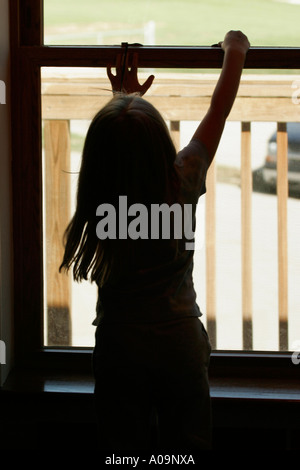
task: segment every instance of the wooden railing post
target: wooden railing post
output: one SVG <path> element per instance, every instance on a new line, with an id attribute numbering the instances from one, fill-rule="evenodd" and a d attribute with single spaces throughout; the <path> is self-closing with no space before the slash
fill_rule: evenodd
<path id="1" fill-rule="evenodd" d="M 70 305 L 71 289 L 69 276 L 58 272 L 63 256 L 63 235 L 70 218 L 70 177 L 68 172 L 70 164 L 70 144 L 69 121 L 48 120 L 44 122 L 45 173 L 45 216 L 46 270 L 46 292 L 48 345 L 71 345 L 71 310 Z"/>
<path id="2" fill-rule="evenodd" d="M 242 242 L 241 246 L 242 250 L 242 304 L 243 326 L 243 350 L 250 350 L 253 348 L 252 319 L 252 181 L 251 158 L 251 122 L 242 122 L 241 131 L 242 131 L 241 138 L 241 238 Z"/>
<path id="3" fill-rule="evenodd" d="M 279 350 L 288 350 L 288 249 L 287 226 L 287 211 L 288 189 L 288 146 L 287 127 L 286 123 L 278 123 L 277 128 L 277 192 L 278 214 L 278 295 L 279 317 Z"/>
<path id="4" fill-rule="evenodd" d="M 207 174 L 206 185 L 207 190 L 206 197 L 205 231 L 206 249 L 206 304 L 207 326 L 207 331 L 209 336 L 212 349 L 216 349 L 217 345 L 216 304 L 216 165 L 214 159 L 210 166 Z"/>

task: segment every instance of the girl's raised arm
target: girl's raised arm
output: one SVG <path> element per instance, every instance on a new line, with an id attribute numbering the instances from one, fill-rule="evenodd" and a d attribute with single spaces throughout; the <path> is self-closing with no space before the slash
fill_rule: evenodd
<path id="1" fill-rule="evenodd" d="M 224 59 L 221 73 L 214 91 L 212 97 L 209 109 L 199 125 L 193 137 L 193 138 L 202 142 L 208 151 L 209 159 L 208 165 L 210 164 L 214 156 L 220 141 L 226 120 L 230 112 L 237 93 L 244 64 L 247 52 L 250 46 L 248 39 L 241 31 L 231 31 L 226 34 L 223 42 L 218 43 L 224 51 Z"/>

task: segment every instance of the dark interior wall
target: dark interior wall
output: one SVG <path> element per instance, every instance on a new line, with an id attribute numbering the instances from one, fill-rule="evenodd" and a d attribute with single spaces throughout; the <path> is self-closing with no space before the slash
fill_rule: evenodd
<path id="1" fill-rule="evenodd" d="M 45 393 L 41 392 L 29 393 L 2 391 L 0 395 L 1 408 L 0 423 L 0 448 L 7 449 L 30 449 L 34 450 L 55 449 L 97 449 L 101 452 L 101 447 L 97 441 L 97 428 L 94 410 L 93 395 L 88 393 Z M 213 450 L 299 450 L 300 446 L 300 403 L 284 402 L 271 402 L 252 400 L 230 400 L 223 399 L 212 400 L 213 418 Z"/>

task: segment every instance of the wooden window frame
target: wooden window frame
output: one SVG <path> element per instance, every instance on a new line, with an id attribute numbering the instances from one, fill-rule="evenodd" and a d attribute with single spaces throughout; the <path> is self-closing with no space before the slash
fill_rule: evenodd
<path id="1" fill-rule="evenodd" d="M 90 367 L 91 355 L 91 348 L 44 349 L 43 341 L 43 238 L 41 141 L 41 90 L 40 68 L 53 66 L 76 67 L 104 67 L 109 63 L 113 63 L 117 54 L 123 50 L 123 46 L 43 46 L 43 0 L 18 0 L 10 3 L 12 83 L 12 149 L 14 245 L 15 359 L 17 365 L 34 366 L 46 368 L 66 368 L 86 371 Z M 217 351 L 212 353 L 211 364 L 211 374 L 228 376 L 232 375 L 293 377 L 299 371 L 292 363 L 290 353 L 228 352 Z M 139 47 L 128 45 L 132 52 L 139 51 L 139 65 L 144 68 L 154 68 L 221 69 L 224 52 L 218 48 L 204 47 L 161 46 L 145 46 Z M 253 69 L 300 69 L 300 48 L 272 47 L 250 47 L 244 68 Z"/>

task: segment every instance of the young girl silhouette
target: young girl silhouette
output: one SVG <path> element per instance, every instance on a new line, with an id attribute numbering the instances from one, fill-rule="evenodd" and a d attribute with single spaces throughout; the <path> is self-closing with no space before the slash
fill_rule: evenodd
<path id="1" fill-rule="evenodd" d="M 119 205 L 119 196 L 126 196 L 127 208 L 142 203 L 150 212 L 153 204 L 181 205 L 191 204 L 193 209 L 191 229 L 195 229 L 195 212 L 198 199 L 205 191 L 206 172 L 216 152 L 226 120 L 235 99 L 249 43 L 247 37 L 239 31 L 230 31 L 219 45 L 225 51 L 222 70 L 207 111 L 188 146 L 177 154 L 163 118 L 153 106 L 141 97 L 152 84 L 154 77 L 150 76 L 143 86 L 137 80 L 137 56 L 134 55 L 131 70 L 125 63 L 125 74 L 118 57 L 114 76 L 108 66 L 108 74 L 115 96 L 94 118 L 87 133 L 79 176 L 76 211 L 66 231 L 65 255 L 60 269 L 68 270 L 73 266 L 74 280 L 90 279 L 98 285 L 96 342 L 94 352 L 95 396 L 100 433 L 99 446 L 106 450 L 159 450 L 193 451 L 211 448 L 211 419 L 208 371 L 210 352 L 209 340 L 200 319 L 201 313 L 197 305 L 192 276 L 194 251 L 186 248 L 185 237 L 177 238 L 171 229 L 170 237 L 131 237 L 119 230 L 127 216 L 127 223 L 133 221 L 134 210 L 129 218 Z M 97 206 L 106 203 L 115 208 L 116 236 L 96 233 L 99 218 L 96 214 Z"/>

